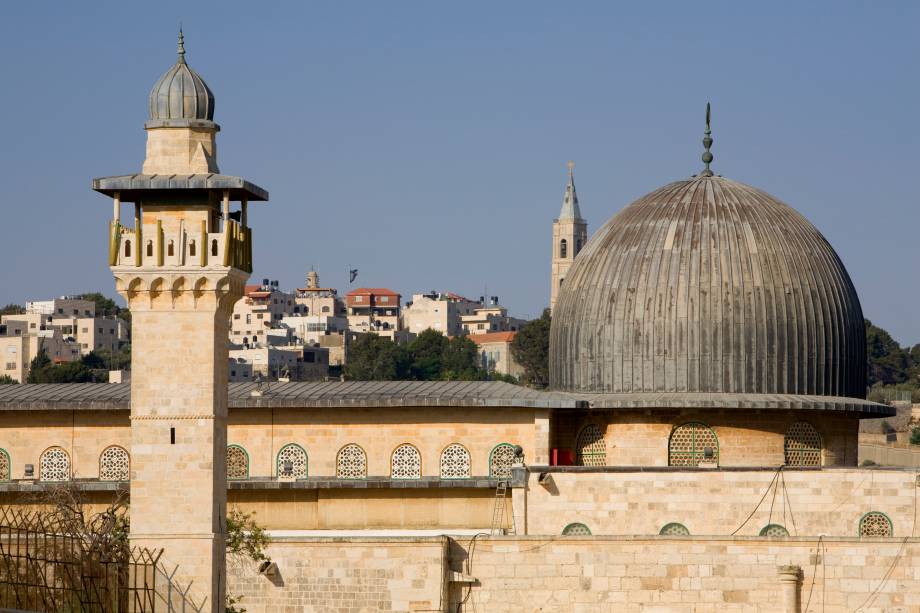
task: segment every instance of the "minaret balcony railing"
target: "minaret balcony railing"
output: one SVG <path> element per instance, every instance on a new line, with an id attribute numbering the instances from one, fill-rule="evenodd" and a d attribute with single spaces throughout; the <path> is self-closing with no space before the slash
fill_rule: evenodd
<path id="1" fill-rule="evenodd" d="M 109 223 L 109 266 L 114 267 L 139 267 L 152 268 L 161 267 L 178 268 L 233 267 L 248 273 L 252 273 L 252 229 L 232 219 L 224 222 L 223 232 L 209 232 L 205 221 L 195 230 L 182 227 L 176 232 L 165 232 L 159 220 L 154 228 L 150 228 L 152 236 L 145 235 L 143 227 L 131 229 L 115 221 Z"/>

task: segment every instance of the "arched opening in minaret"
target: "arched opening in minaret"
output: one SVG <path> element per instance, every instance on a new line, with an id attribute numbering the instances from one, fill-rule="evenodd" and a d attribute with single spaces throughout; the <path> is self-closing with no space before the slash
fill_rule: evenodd
<path id="1" fill-rule="evenodd" d="M 193 258 L 196 254 L 196 244 L 194 240 L 191 240 L 189 244 L 189 255 Z"/>
<path id="2" fill-rule="evenodd" d="M 153 257 L 153 245 L 152 240 L 148 240 L 146 247 L 146 256 L 149 257 Z"/>
<path id="3" fill-rule="evenodd" d="M 174 256 L 174 241 L 170 240 L 167 246 L 167 255 L 170 257 Z"/>
<path id="4" fill-rule="evenodd" d="M 131 255 L 131 243 L 130 239 L 125 241 L 124 250 L 124 256 L 126 257 L 130 257 Z"/>
<path id="5" fill-rule="evenodd" d="M 213 256 L 217 256 L 218 254 L 218 242 L 216 239 L 212 239 L 211 248 L 211 255 Z"/>
<path id="6" fill-rule="evenodd" d="M 559 257 L 563 259 L 567 258 L 567 239 L 561 239 L 559 249 Z"/>

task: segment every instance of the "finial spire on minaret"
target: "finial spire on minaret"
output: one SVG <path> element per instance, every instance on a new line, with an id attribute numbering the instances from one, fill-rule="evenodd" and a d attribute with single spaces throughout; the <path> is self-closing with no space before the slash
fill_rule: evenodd
<path id="1" fill-rule="evenodd" d="M 575 164 L 572 160 L 567 162 L 568 174 L 570 181 L 573 179 L 573 171 Z"/>
<path id="2" fill-rule="evenodd" d="M 711 106 L 709 102 L 707 102 L 706 111 L 706 128 L 704 134 L 703 143 L 705 150 L 701 157 L 705 167 L 700 176 L 710 177 L 714 175 L 710 168 L 710 165 L 713 160 L 713 155 L 710 150 L 714 140 L 711 137 L 711 130 L 710 126 L 711 118 Z"/>
<path id="3" fill-rule="evenodd" d="M 178 38 L 178 45 L 177 49 L 178 57 L 178 62 L 182 64 L 186 63 L 185 58 L 184 37 L 182 27 L 180 23 Z"/>

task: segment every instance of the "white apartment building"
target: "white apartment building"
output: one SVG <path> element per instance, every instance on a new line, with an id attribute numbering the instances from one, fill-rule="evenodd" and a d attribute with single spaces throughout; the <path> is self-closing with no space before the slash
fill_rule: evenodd
<path id="1" fill-rule="evenodd" d="M 79 345 L 81 355 L 85 355 L 93 351 L 105 350 L 115 352 L 130 340 L 130 327 L 128 322 L 113 315 L 96 315 L 94 302 L 65 296 L 57 299 L 45 301 L 31 301 L 26 303 L 26 313 L 0 317 L 0 324 L 6 324 L 14 321 L 23 323 L 25 327 L 23 333 L 33 334 L 46 330 L 59 329 L 64 339 Z"/>
<path id="2" fill-rule="evenodd" d="M 329 351 L 324 348 L 299 345 L 287 346 L 263 346 L 244 348 L 230 348 L 229 353 L 230 364 L 229 377 L 230 381 L 250 381 L 260 376 L 270 381 L 282 378 L 297 381 L 324 380 L 328 374 L 329 360 Z"/>
<path id="3" fill-rule="evenodd" d="M 60 329 L 52 328 L 30 332 L 28 326 L 28 322 L 4 318 L 4 323 L 0 324 L 0 375 L 6 375 L 23 384 L 27 379 L 31 362 L 43 348 L 51 361 L 55 363 L 71 362 L 81 358 L 79 345 L 64 338 Z"/>
<path id="4" fill-rule="evenodd" d="M 500 305 L 498 296 L 490 296 L 487 302 L 482 297 L 478 306 L 472 314 L 460 316 L 463 333 L 472 335 L 498 332 L 517 331 L 525 324 L 527 320 L 509 316 L 506 308 Z"/>
<path id="5" fill-rule="evenodd" d="M 414 294 L 411 302 L 406 305 L 402 312 L 403 328 L 412 334 L 417 335 L 426 329 L 432 329 L 443 333 L 448 336 L 457 336 L 463 332 L 461 317 L 473 315 L 477 308 L 481 307 L 480 303 L 453 293 L 432 291 L 428 293 Z"/>
<path id="6" fill-rule="evenodd" d="M 294 295 L 278 289 L 278 282 L 265 279 L 261 285 L 247 285 L 243 297 L 235 303 L 231 319 L 230 342 L 235 345 L 255 345 L 269 342 L 270 330 L 277 327 L 281 320 L 286 316 L 293 314 L 296 303 Z"/>

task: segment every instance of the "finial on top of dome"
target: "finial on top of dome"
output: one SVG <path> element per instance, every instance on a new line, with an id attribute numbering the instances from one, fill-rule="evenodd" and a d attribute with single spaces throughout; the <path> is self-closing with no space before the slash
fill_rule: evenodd
<path id="1" fill-rule="evenodd" d="M 178 57 L 178 63 L 185 64 L 185 58 L 184 37 L 181 24 L 180 25 L 178 37 L 178 45 L 177 49 Z"/>
<path id="2" fill-rule="evenodd" d="M 706 128 L 704 134 L 703 143 L 705 150 L 701 157 L 705 167 L 700 176 L 710 177 L 714 175 L 710 168 L 710 164 L 713 160 L 713 155 L 710 150 L 713 143 L 711 136 L 710 122 L 711 118 L 711 106 L 709 102 L 707 102 L 706 111 Z"/>

